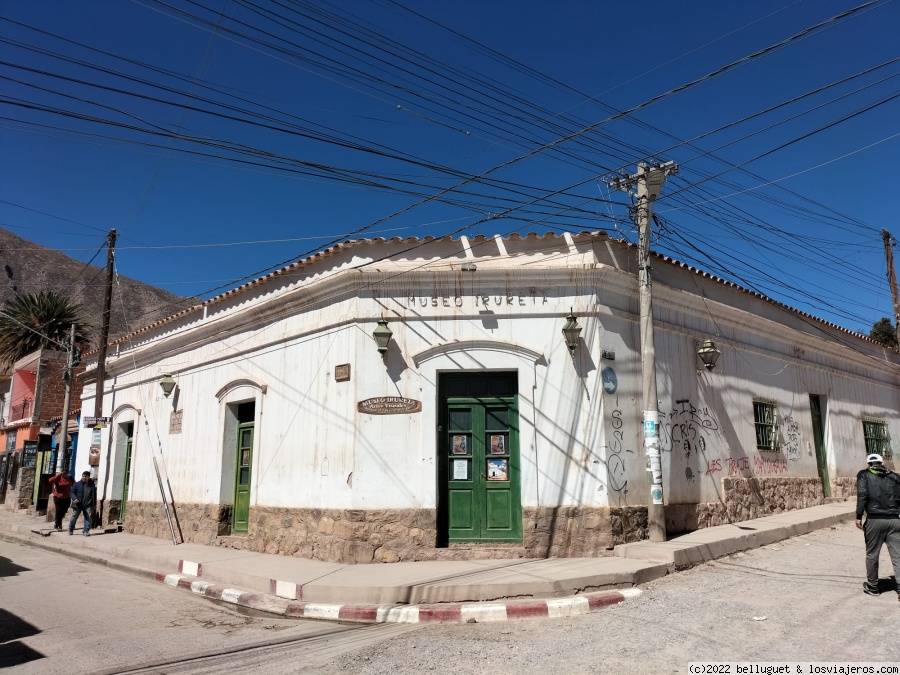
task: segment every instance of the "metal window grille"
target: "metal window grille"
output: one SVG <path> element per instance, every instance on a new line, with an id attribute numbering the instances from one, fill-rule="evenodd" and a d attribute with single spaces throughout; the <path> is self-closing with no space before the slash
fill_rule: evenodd
<path id="1" fill-rule="evenodd" d="M 892 457 L 886 423 L 882 420 L 868 419 L 863 419 L 863 427 L 866 450 L 866 454 L 877 453 L 888 459 Z"/>
<path id="2" fill-rule="evenodd" d="M 754 410 L 754 418 L 756 437 L 756 445 L 758 450 L 773 451 L 779 449 L 778 436 L 778 423 L 777 408 L 774 402 L 761 400 L 754 400 L 753 404 Z"/>

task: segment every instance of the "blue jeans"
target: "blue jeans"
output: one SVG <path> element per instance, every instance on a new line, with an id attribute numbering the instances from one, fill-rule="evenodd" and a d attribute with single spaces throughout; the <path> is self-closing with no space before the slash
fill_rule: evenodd
<path id="1" fill-rule="evenodd" d="M 83 513 L 84 524 L 83 529 L 86 534 L 90 529 L 92 514 L 92 507 L 88 506 L 83 506 L 81 502 L 73 502 L 71 506 L 72 510 L 72 514 L 68 528 L 70 532 L 74 531 L 78 516 Z"/>

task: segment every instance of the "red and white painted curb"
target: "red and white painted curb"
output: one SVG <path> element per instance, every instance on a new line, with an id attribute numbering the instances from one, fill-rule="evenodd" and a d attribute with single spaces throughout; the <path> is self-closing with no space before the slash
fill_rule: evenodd
<path id="1" fill-rule="evenodd" d="M 592 593 L 562 598 L 501 602 L 446 603 L 426 605 L 349 605 L 291 601 L 269 595 L 243 591 L 180 574 L 157 573 L 156 580 L 174 587 L 186 589 L 203 596 L 237 605 L 292 617 L 366 623 L 476 623 L 531 618 L 560 618 L 592 613 L 627 600 L 639 597 L 643 591 L 634 588 Z"/>

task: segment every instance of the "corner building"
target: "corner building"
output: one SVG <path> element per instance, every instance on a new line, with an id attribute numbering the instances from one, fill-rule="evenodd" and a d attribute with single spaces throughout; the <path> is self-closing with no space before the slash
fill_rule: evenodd
<path id="1" fill-rule="evenodd" d="M 103 410 L 112 423 L 101 432 L 100 490 L 105 520 L 121 520 L 128 532 L 170 538 L 162 490 L 179 540 L 340 562 L 606 555 L 615 544 L 645 539 L 649 490 L 643 435 L 636 247 L 598 231 L 574 235 L 360 240 L 346 242 L 137 331 L 110 346 Z M 652 257 L 662 467 L 668 532 L 673 534 L 853 496 L 855 474 L 871 450 L 891 455 L 900 431 L 900 355 L 866 338 L 659 255 Z M 722 354 L 713 370 L 703 367 L 697 349 L 710 338 Z M 81 406 L 93 410 L 95 363 L 89 364 Z M 571 349 L 561 331 L 571 314 L 581 330 Z M 159 385 L 167 373 L 175 383 L 167 398 Z M 378 348 L 386 328 L 390 338 L 383 353 Z"/>

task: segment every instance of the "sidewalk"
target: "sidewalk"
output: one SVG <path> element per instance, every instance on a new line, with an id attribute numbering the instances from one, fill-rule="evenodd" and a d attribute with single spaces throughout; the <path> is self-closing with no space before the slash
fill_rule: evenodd
<path id="1" fill-rule="evenodd" d="M 90 537 L 53 531 L 44 518 L 0 511 L 0 540 L 24 543 L 155 579 L 209 597 L 283 615 L 356 621 L 481 621 L 534 616 L 566 616 L 596 610 L 640 594 L 635 586 L 657 579 L 676 570 L 853 519 L 856 502 L 847 501 L 792 511 L 756 520 L 704 529 L 659 544 L 647 541 L 619 546 L 612 557 L 417 562 L 349 565 L 192 544 L 173 545 L 171 541 L 112 531 L 95 530 Z"/>

